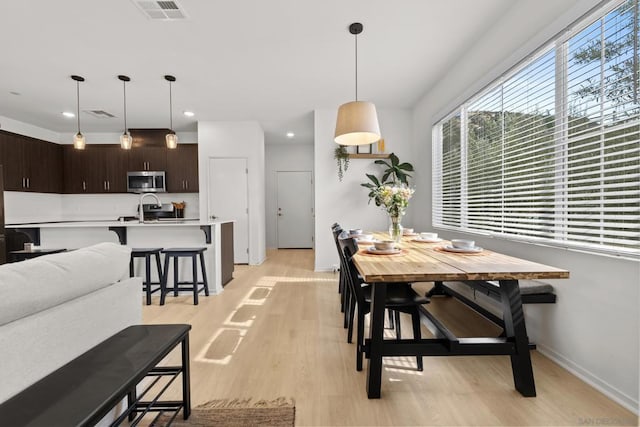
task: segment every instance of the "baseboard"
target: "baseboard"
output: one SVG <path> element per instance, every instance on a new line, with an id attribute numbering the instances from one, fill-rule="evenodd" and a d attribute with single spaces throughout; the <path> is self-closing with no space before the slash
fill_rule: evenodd
<path id="1" fill-rule="evenodd" d="M 568 371 L 624 407 L 635 414 L 640 415 L 640 406 L 638 400 L 634 400 L 633 398 L 605 381 L 594 375 L 580 366 L 549 348 L 537 343 L 537 351 L 546 357 L 550 359 Z"/>

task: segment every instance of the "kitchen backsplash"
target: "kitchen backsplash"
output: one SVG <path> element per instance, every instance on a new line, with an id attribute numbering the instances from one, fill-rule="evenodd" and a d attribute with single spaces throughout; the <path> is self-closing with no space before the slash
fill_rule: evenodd
<path id="1" fill-rule="evenodd" d="M 19 192 L 5 191 L 5 221 L 8 225 L 12 223 L 87 220 L 116 220 L 121 216 L 133 216 L 137 214 L 139 196 L 131 194 L 54 194 Z M 179 202 L 185 201 L 185 218 L 199 218 L 199 196 L 195 193 L 157 193 L 162 203 Z"/>

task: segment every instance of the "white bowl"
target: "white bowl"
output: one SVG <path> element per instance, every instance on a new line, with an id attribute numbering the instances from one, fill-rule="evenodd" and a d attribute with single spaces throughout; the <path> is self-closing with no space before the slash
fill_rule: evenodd
<path id="1" fill-rule="evenodd" d="M 404 228 L 403 230 L 403 234 L 407 235 L 408 234 L 412 234 L 414 233 L 414 229 L 412 228 Z"/>
<path id="2" fill-rule="evenodd" d="M 420 239 L 427 240 L 434 240 L 438 238 L 438 233 L 432 232 L 421 232 L 420 235 Z"/>
<path id="3" fill-rule="evenodd" d="M 350 229 L 349 232 L 352 235 L 358 235 L 362 234 L 363 230 L 361 229 Z"/>
<path id="4" fill-rule="evenodd" d="M 364 233 L 357 235 L 357 239 L 360 240 L 367 241 L 371 241 L 373 238 L 373 234 Z"/>
<path id="5" fill-rule="evenodd" d="M 451 239 L 451 244 L 454 248 L 461 249 L 473 249 L 475 246 L 475 241 L 471 240 L 459 239 L 453 239 L 452 241 Z"/>
<path id="6" fill-rule="evenodd" d="M 395 245 L 395 242 L 391 240 L 385 240 L 381 241 L 375 241 L 374 243 L 374 247 L 378 250 L 387 250 L 394 249 Z"/>

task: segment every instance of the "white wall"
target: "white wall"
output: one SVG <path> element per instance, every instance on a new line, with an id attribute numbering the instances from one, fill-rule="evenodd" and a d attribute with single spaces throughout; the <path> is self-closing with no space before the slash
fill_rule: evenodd
<path id="1" fill-rule="evenodd" d="M 10 132 L 22 135 L 40 139 L 51 142 L 58 142 L 60 135 L 57 133 L 49 130 L 1 116 L 0 117 L 0 129 Z"/>
<path id="2" fill-rule="evenodd" d="M 553 281 L 559 299 L 555 305 L 528 305 L 525 310 L 529 335 L 541 352 L 549 356 L 631 410 L 638 412 L 639 336 L 640 266 L 638 262 L 553 248 L 474 236 L 479 245 L 504 253 L 568 269 L 571 273 L 571 279 Z M 476 44 L 419 102 L 413 112 L 413 155 L 431 164 L 431 125 L 454 107 L 481 88 L 596 4 L 596 0 L 573 1 L 573 6 L 569 11 L 542 17 L 535 10 L 528 10 L 517 4 L 486 34 Z M 416 204 L 424 214 L 416 217 L 416 226 L 424 229 L 431 228 L 431 175 L 419 170 Z M 460 234 L 440 231 L 445 237 L 454 238 Z M 565 10 L 567 2 L 557 2 L 557 8 Z"/>
<path id="3" fill-rule="evenodd" d="M 265 158 L 264 133 L 258 122 L 251 121 L 241 122 L 226 122 L 200 121 L 198 125 L 200 203 L 200 220 L 207 220 L 208 214 L 209 158 L 246 158 L 248 167 L 249 215 L 249 264 L 256 265 L 262 263 L 266 256 L 265 223 Z"/>
<path id="4" fill-rule="evenodd" d="M 277 248 L 277 171 L 313 171 L 313 144 L 298 144 L 288 143 L 286 144 L 274 144 L 266 145 L 265 149 L 266 181 L 266 246 L 272 248 Z"/>
<path id="5" fill-rule="evenodd" d="M 367 189 L 359 185 L 368 181 L 364 173 L 370 173 L 379 176 L 384 167 L 374 164 L 372 159 L 351 159 L 349 167 L 341 183 L 338 179 L 336 162 L 333 156 L 335 146 L 334 135 L 337 109 L 315 109 L 314 160 L 315 206 L 316 210 L 315 229 L 316 242 L 315 265 L 316 271 L 328 271 L 339 263 L 336 249 L 330 227 L 335 222 L 340 223 L 344 229 L 355 228 L 362 228 L 366 230 L 382 230 L 388 228 L 386 212 L 372 203 L 368 205 Z M 379 109 L 378 114 L 380 126 L 386 145 L 385 152 L 395 152 L 401 161 L 411 162 L 416 169 L 429 168 L 421 161 L 416 161 L 411 155 L 410 137 L 411 133 L 411 111 L 402 109 Z M 422 214 L 410 203 L 403 225 L 411 226 L 414 217 Z"/>

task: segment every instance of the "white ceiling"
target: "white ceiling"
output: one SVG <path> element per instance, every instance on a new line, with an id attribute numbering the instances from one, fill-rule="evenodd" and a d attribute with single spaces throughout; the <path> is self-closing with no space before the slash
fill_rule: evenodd
<path id="1" fill-rule="evenodd" d="M 122 84 L 116 75 L 127 74 L 132 80 L 127 85 L 128 127 L 135 128 L 169 127 L 168 85 L 162 75 L 173 74 L 178 79 L 173 85 L 174 130 L 194 131 L 198 120 L 258 120 L 263 126 L 267 143 L 286 143 L 286 131 L 296 132 L 295 143 L 311 143 L 313 136 L 313 108 L 336 107 L 354 98 L 354 37 L 347 31 L 350 22 L 363 22 L 365 31 L 359 37 L 359 98 L 372 101 L 380 108 L 410 108 L 493 23 L 515 4 L 530 3 L 540 8 L 551 7 L 558 0 L 177 0 L 189 17 L 181 21 L 157 21 L 148 19 L 132 0 L 12 0 L 1 0 L 0 5 L 0 115 L 62 133 L 75 133 L 76 120 L 62 117 L 61 112 L 76 110 L 75 82 L 70 79 L 71 73 L 86 77 L 80 87 L 81 110 L 100 109 L 118 116 L 114 119 L 97 119 L 81 113 L 83 132 L 122 132 Z M 187 109 L 197 113 L 189 119 L 181 113 Z"/>

